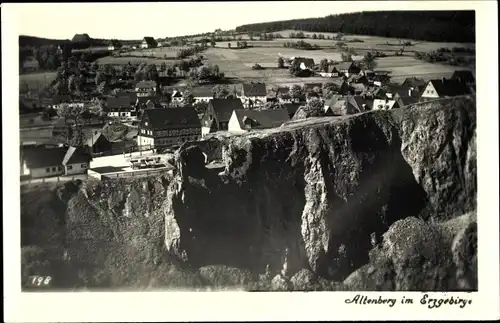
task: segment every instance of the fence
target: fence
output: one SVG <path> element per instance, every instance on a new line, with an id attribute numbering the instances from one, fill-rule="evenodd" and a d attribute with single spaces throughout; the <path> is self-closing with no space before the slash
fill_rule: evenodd
<path id="1" fill-rule="evenodd" d="M 59 183 L 71 181 L 79 179 L 84 180 L 88 179 L 88 175 L 86 174 L 77 174 L 79 175 L 65 176 L 56 176 L 52 177 L 36 178 L 30 178 L 23 180 L 21 180 L 21 185 L 37 184 L 48 183 Z"/>
<path id="2" fill-rule="evenodd" d="M 172 167 L 167 167 L 169 168 L 161 167 L 163 168 L 155 169 L 141 170 L 137 171 L 127 172 L 123 172 L 107 174 L 102 174 L 100 177 L 101 180 L 108 180 L 122 178 L 141 177 L 145 177 L 155 175 L 164 174 L 168 174 L 172 172 L 174 168 Z"/>

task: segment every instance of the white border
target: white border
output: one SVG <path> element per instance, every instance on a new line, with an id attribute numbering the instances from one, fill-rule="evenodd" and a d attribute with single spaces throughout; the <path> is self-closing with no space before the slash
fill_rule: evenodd
<path id="1" fill-rule="evenodd" d="M 65 293 L 21 294 L 20 289 L 19 169 L 18 164 L 18 116 L 17 111 L 18 75 L 17 33 L 22 5 L 12 4 L 2 4 L 2 71 L 3 156 L 4 286 L 4 321 L 9 322 L 39 322 L 61 321 L 68 322 L 113 321 L 159 321 L 294 320 L 370 320 L 381 319 L 434 320 L 499 319 L 499 310 L 498 175 L 498 48 L 497 1 L 448 1 L 368 2 L 334 2 L 337 7 L 350 6 L 355 11 L 366 10 L 378 5 L 380 11 L 390 5 L 390 10 L 404 9 L 425 10 L 476 10 L 477 87 L 478 177 L 479 252 L 479 293 L 448 293 L 473 300 L 472 304 L 460 309 L 453 306 L 445 306 L 430 310 L 417 304 L 421 293 L 362 293 L 392 297 L 415 297 L 417 305 L 400 305 L 392 308 L 382 305 L 347 305 L 343 301 L 357 293 L 257 293 L 223 292 L 217 293 L 157 292 Z M 305 16 L 324 15 L 324 12 L 304 14 Z M 30 18 L 23 16 L 25 24 Z M 81 4 L 71 4 L 76 7 Z"/>

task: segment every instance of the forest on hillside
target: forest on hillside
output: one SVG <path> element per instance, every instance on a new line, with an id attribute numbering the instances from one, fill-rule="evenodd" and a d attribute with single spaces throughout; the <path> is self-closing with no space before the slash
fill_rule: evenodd
<path id="1" fill-rule="evenodd" d="M 475 11 L 378 11 L 376 12 L 364 12 L 334 15 L 318 18 L 311 18 L 249 24 L 236 27 L 236 32 L 274 32 L 289 29 L 300 30 L 312 32 L 341 32 L 345 34 L 354 34 L 387 37 L 403 38 L 419 40 L 445 42 L 475 42 Z"/>

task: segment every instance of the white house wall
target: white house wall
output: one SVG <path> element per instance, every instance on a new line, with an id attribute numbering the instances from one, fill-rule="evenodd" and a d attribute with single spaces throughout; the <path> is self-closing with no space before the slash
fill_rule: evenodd
<path id="1" fill-rule="evenodd" d="M 49 177 L 58 176 L 64 174 L 64 171 L 62 166 L 60 165 L 56 165 L 58 166 L 54 166 L 39 168 L 32 168 L 29 170 L 29 174 L 30 172 L 32 178 L 38 178 Z"/>
<path id="2" fill-rule="evenodd" d="M 228 124 L 228 132 L 237 133 L 242 133 L 247 131 L 243 129 L 242 129 L 236 115 L 234 111 L 233 112 Z"/>
<path id="3" fill-rule="evenodd" d="M 65 174 L 67 175 L 82 174 L 86 172 L 88 168 L 88 163 L 76 163 L 74 164 L 67 164 L 65 167 Z"/>
<path id="4" fill-rule="evenodd" d="M 427 86 L 423 92 L 421 96 L 425 98 L 439 98 L 439 96 L 436 90 L 430 81 Z"/>

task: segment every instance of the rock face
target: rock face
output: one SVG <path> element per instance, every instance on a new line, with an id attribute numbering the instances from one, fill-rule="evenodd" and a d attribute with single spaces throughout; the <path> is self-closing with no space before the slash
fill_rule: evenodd
<path id="1" fill-rule="evenodd" d="M 407 252 L 420 251 L 419 245 L 436 238 L 438 234 L 417 219 L 437 221 L 446 220 L 476 209 L 476 176 L 475 97 L 464 97 L 397 111 L 380 111 L 347 117 L 306 120 L 263 134 L 241 136 L 218 142 L 226 167 L 221 175 L 203 165 L 205 147 L 184 146 L 177 159 L 179 170 L 168 190 L 165 212 L 165 243 L 171 258 L 197 266 L 220 263 L 262 271 L 268 263 L 276 274 L 281 270 L 287 249 L 286 264 L 291 275 L 306 267 L 319 276 L 341 281 L 356 269 L 369 262 L 369 251 L 394 222 L 406 218 L 414 218 L 416 222 L 399 222 L 392 230 L 405 232 L 405 226 L 423 234 L 417 233 Z M 446 285 L 445 273 L 432 273 L 437 280 L 436 285 L 422 285 L 415 288 L 439 288 Z M 430 261 L 429 266 L 441 255 L 438 247 L 429 246 L 429 254 L 421 256 Z M 397 285 L 384 286 L 389 289 L 402 289 L 414 283 L 402 279 Z M 395 237 L 388 232 L 384 237 L 385 246 L 390 246 Z M 402 272 L 402 268 L 392 268 L 396 274 Z M 394 265 L 400 261 L 392 259 Z"/>
<path id="2" fill-rule="evenodd" d="M 171 286 L 177 280 L 199 287 L 206 283 L 243 285 L 264 275 L 262 288 L 282 290 L 474 290 L 477 286 L 477 231 L 474 217 L 467 214 L 476 210 L 476 130 L 475 97 L 462 97 L 393 111 L 379 111 L 336 118 L 322 117 L 293 122 L 281 128 L 264 132 L 183 145 L 176 158 L 177 171 L 171 176 L 70 185 L 46 195 L 42 208 L 32 202 L 41 194 L 27 193 L 23 195 L 22 228 L 23 246 L 64 245 L 65 258 L 74 267 L 77 278 L 69 277 L 63 287 L 79 284 L 86 286 Z M 213 168 L 210 161 L 222 161 L 225 167 Z"/>

